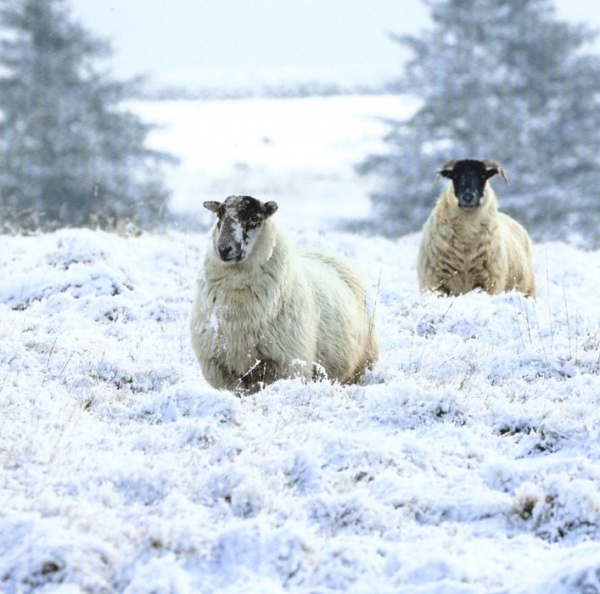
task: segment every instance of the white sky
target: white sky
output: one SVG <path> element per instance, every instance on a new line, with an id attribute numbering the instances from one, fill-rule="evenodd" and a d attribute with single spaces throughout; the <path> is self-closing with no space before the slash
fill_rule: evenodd
<path id="1" fill-rule="evenodd" d="M 388 38 L 387 33 L 414 33 L 428 26 L 428 9 L 418 0 L 168 0 L 71 0 L 74 16 L 97 35 L 111 40 L 115 55 L 109 65 L 115 76 L 125 78 L 139 74 L 149 75 L 151 83 L 170 84 L 195 88 L 201 86 L 236 86 L 266 83 L 320 81 L 344 83 L 375 83 L 392 79 L 400 75 L 403 49 Z M 600 29 L 600 0 L 555 0 L 559 18 L 585 22 Z"/>

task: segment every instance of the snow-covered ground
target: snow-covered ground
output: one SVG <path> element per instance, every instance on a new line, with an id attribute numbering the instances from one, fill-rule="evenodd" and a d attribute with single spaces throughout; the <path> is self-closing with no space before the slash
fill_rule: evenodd
<path id="1" fill-rule="evenodd" d="M 124 237 L 86 230 L 66 230 L 34 237 L 0 237 L 0 593 L 70 594 L 123 592 L 128 594 L 249 593 L 473 593 L 556 594 L 600 592 L 600 255 L 557 243 L 535 245 L 536 303 L 513 293 L 494 297 L 478 292 L 454 299 L 418 293 L 415 268 L 418 234 L 390 240 L 327 231 L 333 204 L 346 204 L 345 187 L 331 184 L 325 203 L 312 201 L 312 215 L 296 221 L 289 231 L 297 244 L 345 255 L 364 270 L 375 296 L 382 358 L 360 387 L 283 380 L 245 399 L 210 388 L 203 379 L 189 346 L 188 323 L 194 282 L 207 240 L 201 232 Z M 296 163 L 304 163 L 307 179 L 314 179 L 324 156 L 309 160 L 314 139 L 271 170 L 273 188 Z M 236 178 L 228 185 L 226 151 L 223 170 L 213 172 L 223 186 L 211 199 L 220 199 L 231 193 L 253 193 Z M 361 148 L 347 146 L 340 164 L 349 167 Z M 261 110 L 266 134 L 275 138 L 279 130 Z M 227 109 L 215 103 L 214 126 Z M 279 216 L 284 217 L 288 205 L 281 201 Z"/>

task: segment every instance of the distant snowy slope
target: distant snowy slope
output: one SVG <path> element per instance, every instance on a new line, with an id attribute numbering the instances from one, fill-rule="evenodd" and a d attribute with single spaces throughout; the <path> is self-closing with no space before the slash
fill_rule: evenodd
<path id="1" fill-rule="evenodd" d="M 382 359 L 360 387 L 281 380 L 253 397 L 240 398 L 207 386 L 189 346 L 188 321 L 194 283 L 207 237 L 175 233 L 127 238 L 85 230 L 67 230 L 35 237 L 0 237 L 0 591 L 10 594 L 81 594 L 85 592 L 154 594 L 326 592 L 539 594 L 600 591 L 600 362 L 600 253 L 585 253 L 560 243 L 534 246 L 539 299 L 535 303 L 516 294 L 492 296 L 477 292 L 454 299 L 418 293 L 415 269 L 417 234 L 393 241 L 325 232 L 307 224 L 307 229 L 291 231 L 295 242 L 345 255 L 365 271 L 376 298 Z"/>
<path id="2" fill-rule="evenodd" d="M 289 226 L 306 226 L 306 217 L 329 222 L 337 219 L 363 217 L 369 214 L 369 193 L 379 181 L 358 176 L 353 168 L 368 155 L 385 150 L 382 140 L 387 131 L 384 118 L 402 119 L 412 112 L 407 100 L 396 95 L 379 96 L 352 96 L 291 99 L 269 99 L 193 101 L 137 102 L 131 106 L 145 119 L 162 125 L 149 138 L 150 145 L 158 149 L 166 150 L 180 157 L 182 164 L 167 171 L 167 184 L 173 191 L 172 210 L 177 213 L 188 212 L 207 220 L 200 206 L 204 200 L 220 200 L 232 194 L 249 194 L 263 199 L 276 200 L 282 207 L 282 217 Z"/>

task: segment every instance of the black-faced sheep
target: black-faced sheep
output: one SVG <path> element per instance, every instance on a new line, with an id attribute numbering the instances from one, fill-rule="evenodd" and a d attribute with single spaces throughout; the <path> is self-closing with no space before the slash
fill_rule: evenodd
<path id="1" fill-rule="evenodd" d="M 218 217 L 210 232 L 203 270 L 199 275 L 190 324 L 193 348 L 205 378 L 213 387 L 244 392 L 254 392 L 281 378 L 300 377 L 308 380 L 323 376 L 342 383 L 356 383 L 378 358 L 378 347 L 372 311 L 368 304 L 366 288 L 358 272 L 347 261 L 316 251 L 299 251 L 292 245 L 284 231 L 272 216 L 278 208 L 275 202 L 262 202 L 249 196 L 230 196 L 223 202 L 210 201 L 203 204 Z"/>
<path id="2" fill-rule="evenodd" d="M 498 164 L 488 160 L 450 160 L 444 164 L 437 174 L 452 181 L 438 199 L 435 208 L 424 225 L 418 253 L 417 267 L 419 286 L 422 291 L 430 290 L 449 295 L 458 295 L 479 288 L 493 295 L 514 289 L 535 298 L 535 282 L 532 263 L 532 250 L 531 241 L 525 228 L 509 216 L 498 211 L 497 199 L 488 181 L 499 174 L 508 185 L 504 171 Z"/>

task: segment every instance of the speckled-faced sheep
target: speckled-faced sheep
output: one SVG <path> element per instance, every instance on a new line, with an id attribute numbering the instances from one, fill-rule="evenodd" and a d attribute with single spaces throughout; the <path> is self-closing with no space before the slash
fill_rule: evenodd
<path id="1" fill-rule="evenodd" d="M 244 392 L 254 392 L 281 378 L 301 377 L 307 380 L 324 376 L 342 383 L 356 383 L 378 358 L 378 347 L 372 311 L 368 304 L 365 285 L 356 270 L 347 261 L 316 251 L 300 251 L 293 246 L 273 215 L 279 209 L 275 201 L 263 202 L 249 196 L 230 196 L 222 203 L 214 201 L 204 202 L 204 207 L 217 214 L 218 219 L 211 229 L 203 269 L 199 276 L 191 320 L 192 345 L 205 378 L 213 387 Z"/>
<path id="2" fill-rule="evenodd" d="M 498 173 L 508 185 L 504 170 L 497 164 L 488 160 L 450 160 L 444 164 L 437 174 L 452 181 L 438 199 L 435 208 L 424 225 L 418 253 L 417 271 L 420 289 L 435 291 L 449 295 L 458 295 L 479 288 L 493 295 L 514 289 L 535 298 L 535 282 L 532 264 L 532 249 L 529 235 L 523 226 L 507 215 L 499 212 L 495 194 L 488 181 Z"/>

